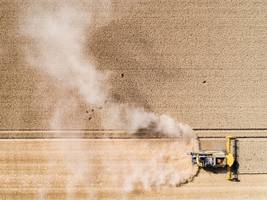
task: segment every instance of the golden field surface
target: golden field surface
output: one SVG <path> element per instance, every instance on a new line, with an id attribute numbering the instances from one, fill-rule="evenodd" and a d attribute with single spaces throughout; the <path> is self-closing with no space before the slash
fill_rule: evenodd
<path id="1" fill-rule="evenodd" d="M 201 170 L 192 182 L 185 184 L 180 187 L 168 186 L 153 187 L 147 190 L 139 190 L 131 192 L 125 192 L 122 187 L 125 176 L 132 166 L 129 160 L 136 158 L 141 159 L 139 167 L 144 168 L 154 155 L 170 145 L 175 145 L 175 138 L 146 137 L 138 138 L 114 131 L 111 135 L 101 126 L 101 112 L 87 104 L 77 91 L 66 89 L 62 83 L 34 66 L 27 64 L 24 45 L 33 45 L 29 39 L 20 34 L 20 26 L 28 11 L 39 6 L 49 9 L 62 7 L 67 1 L 39 0 L 0 0 L 0 191 L 0 199 L 160 199 L 213 200 L 236 199 L 267 199 L 267 103 L 267 66 L 267 2 L 263 0 L 238 0 L 234 1 L 222 0 L 185 0 L 107 0 L 103 1 L 69 0 L 74 5 L 78 5 L 94 15 L 85 52 L 89 59 L 93 60 L 98 70 L 110 73 L 111 100 L 120 103 L 127 103 L 143 107 L 147 110 L 159 114 L 167 113 L 178 121 L 185 122 L 195 128 L 202 149 L 223 150 L 225 145 L 224 136 L 229 135 L 238 136 L 238 160 L 240 164 L 240 183 L 226 181 L 224 172 L 216 174 Z M 47 131 L 50 127 L 51 119 L 66 96 L 72 96 L 79 106 L 63 116 L 64 120 L 63 129 L 88 130 L 87 134 L 78 135 L 72 131 Z M 172 165 L 177 161 L 170 159 L 167 164 Z M 94 113 L 87 112 L 94 109 Z"/>
<path id="2" fill-rule="evenodd" d="M 1 134 L 4 139 L 0 139 L 0 167 L 1 199 L 191 199 L 211 200 L 218 199 L 266 199 L 267 191 L 267 174 L 253 173 L 241 166 L 249 164 L 256 170 L 261 167 L 262 170 L 266 169 L 263 164 L 266 164 L 266 158 L 254 164 L 257 159 L 257 154 L 252 160 L 248 159 L 245 154 L 239 154 L 240 170 L 239 182 L 231 182 L 226 180 L 225 173 L 214 173 L 201 170 L 192 182 L 186 184 L 178 187 L 170 186 L 152 187 L 146 190 L 142 189 L 133 191 L 128 193 L 122 188 L 124 180 L 131 171 L 132 164 L 137 158 L 143 161 L 137 165 L 145 168 L 148 161 L 165 148 L 175 142 L 175 139 L 165 138 L 128 138 L 123 134 L 117 135 L 115 130 L 112 135 L 108 135 L 109 139 L 94 139 L 95 135 L 90 132 L 83 138 L 75 138 L 75 134 L 71 131 L 63 133 L 70 137 L 65 139 L 49 137 L 47 132 L 43 131 L 41 136 L 48 136 L 47 139 L 38 139 L 37 135 L 38 131 L 25 132 L 21 132 L 24 138 L 16 139 L 7 138 L 2 130 Z M 215 145 L 216 142 L 209 143 L 208 138 L 202 138 L 203 149 L 209 145 Z M 83 177 L 78 177 L 81 169 L 81 164 L 86 166 L 87 172 L 83 173 Z M 246 147 L 251 149 L 250 153 L 254 154 L 256 150 L 254 145 Z M 209 134 L 201 132 L 195 132 L 201 136 Z M 217 132 L 212 134 L 223 136 L 222 132 Z M 169 164 L 174 164 L 176 159 L 171 159 Z M 63 152 L 61 147 L 66 147 Z M 34 135 L 35 139 L 29 139 L 33 137 Z M 9 136 L 13 135 L 9 132 Z"/>

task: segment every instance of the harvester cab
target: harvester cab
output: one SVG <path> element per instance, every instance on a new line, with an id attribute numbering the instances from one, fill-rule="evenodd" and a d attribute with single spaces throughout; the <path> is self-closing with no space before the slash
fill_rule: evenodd
<path id="1" fill-rule="evenodd" d="M 192 163 L 197 165 L 201 168 L 206 169 L 214 169 L 214 170 L 218 169 L 227 168 L 227 179 L 231 181 L 239 181 L 238 178 L 238 172 L 237 151 L 237 146 L 236 139 L 235 137 L 227 136 L 226 139 L 226 151 L 207 151 L 191 152 L 192 159 Z"/>

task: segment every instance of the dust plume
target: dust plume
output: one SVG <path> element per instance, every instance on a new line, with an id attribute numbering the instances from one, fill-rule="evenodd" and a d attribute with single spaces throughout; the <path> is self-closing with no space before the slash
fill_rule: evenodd
<path id="1" fill-rule="evenodd" d="M 142 155 L 133 154 L 129 160 L 124 160 L 122 165 L 112 169 L 110 173 L 118 170 L 118 173 L 123 173 L 122 183 L 124 192 L 130 192 L 143 189 L 149 190 L 153 187 L 157 187 L 166 185 L 177 186 L 192 180 L 196 174 L 198 169 L 196 166 L 192 166 L 191 161 L 191 157 L 186 153 L 198 150 L 198 143 L 191 127 L 185 124 L 177 123 L 174 119 L 167 115 L 157 115 L 151 112 L 147 112 L 142 108 L 136 108 L 128 105 L 114 104 L 107 107 L 106 111 L 109 115 L 104 118 L 105 122 L 106 128 L 115 128 L 125 130 L 130 134 L 134 134 L 138 136 L 155 137 L 162 137 L 162 143 L 160 148 L 145 143 L 141 146 L 143 154 L 149 153 L 149 159 L 142 159 Z M 108 146 L 107 144 L 106 148 L 110 149 L 110 154 L 112 154 L 114 150 L 114 146 Z M 174 139 L 167 139 L 165 143 L 166 137 Z M 105 165 L 110 167 L 108 163 L 105 163 Z M 124 150 L 115 150 L 119 152 Z"/>
<path id="2" fill-rule="evenodd" d="M 22 35 L 31 41 L 31 46 L 26 48 L 26 58 L 28 63 L 46 73 L 58 81 L 66 88 L 72 90 L 77 90 L 79 94 L 87 104 L 99 107 L 104 107 L 101 111 L 103 128 L 126 130 L 130 134 L 148 134 L 169 137 L 174 139 L 164 145 L 164 149 L 158 149 L 154 146 L 151 150 L 148 146 L 143 146 L 144 150 L 151 154 L 150 158 L 144 161 L 140 156 L 136 154 L 130 159 L 124 158 L 124 164 L 116 168 L 110 166 L 109 162 L 98 155 L 98 159 L 101 160 L 101 164 L 104 169 L 113 176 L 115 180 L 123 185 L 124 191 L 130 192 L 140 187 L 145 189 L 149 189 L 153 186 L 169 185 L 176 186 L 191 180 L 196 173 L 196 169 L 191 164 L 191 159 L 186 153 L 198 148 L 196 140 L 192 130 L 188 125 L 178 123 L 168 115 L 157 115 L 154 113 L 145 111 L 144 109 L 125 104 L 119 104 L 109 101 L 108 72 L 101 72 L 97 70 L 92 60 L 86 56 L 85 49 L 89 35 L 95 15 L 81 7 L 72 5 L 65 4 L 63 6 L 52 9 L 39 8 L 29 11 L 28 16 L 21 24 L 21 31 Z M 87 156 L 74 154 L 68 150 L 74 148 L 80 152 L 85 148 L 83 143 L 78 140 L 72 143 L 57 142 L 57 146 L 60 152 L 64 157 L 65 166 L 69 172 L 69 177 L 71 181 L 67 181 L 66 190 L 75 186 L 80 182 L 93 182 L 93 178 L 83 178 L 92 174 L 88 166 L 89 160 Z M 51 121 L 51 128 L 58 129 L 64 128 L 62 124 L 63 116 L 69 112 L 73 112 L 77 106 L 75 99 L 66 95 L 57 108 Z M 111 150 L 106 154 L 122 154 L 124 150 L 118 146 L 110 146 L 108 144 L 104 147 Z M 67 191 L 72 195 L 73 191 Z M 77 175 L 77 168 L 79 172 Z"/>
<path id="3" fill-rule="evenodd" d="M 66 5 L 59 7 L 55 10 L 51 9 L 36 8 L 29 11 L 28 15 L 22 23 L 21 28 L 22 35 L 28 38 L 34 44 L 26 49 L 26 58 L 29 64 L 40 69 L 43 73 L 47 73 L 63 86 L 69 90 L 77 90 L 81 97 L 88 103 L 97 106 L 103 106 L 107 95 L 107 87 L 103 85 L 105 83 L 106 75 L 97 71 L 94 66 L 84 54 L 83 50 L 83 46 L 86 42 L 89 25 L 91 21 L 91 15 L 81 8 L 78 8 L 77 5 Z M 75 199 L 75 188 L 82 184 L 88 188 L 90 175 L 90 169 L 88 157 L 83 155 L 77 155 L 77 152 L 82 152 L 84 148 L 84 144 L 79 140 L 73 141 L 55 141 L 53 144 L 57 150 L 58 157 L 63 157 L 62 161 L 64 168 L 67 172 L 67 178 L 65 186 L 65 190 L 67 199 Z M 50 129 L 64 129 L 64 117 L 69 116 L 78 108 L 77 101 L 74 97 L 66 95 L 58 99 L 56 108 L 50 122 Z M 52 188 L 52 183 L 47 179 L 38 192 L 39 199 L 44 199 Z M 55 134 L 56 137 L 65 137 L 60 132 Z M 55 160 L 48 160 L 51 166 L 54 166 Z M 50 171 L 56 170 L 50 167 Z M 82 133 L 79 135 L 82 137 Z"/>
<path id="4" fill-rule="evenodd" d="M 155 113 L 146 111 L 144 108 L 140 108 L 131 106 L 132 105 L 122 104 L 111 103 L 106 105 L 107 106 L 105 111 L 108 115 L 103 117 L 103 124 L 106 129 L 119 129 L 126 130 L 130 133 L 134 134 L 140 132 L 153 134 L 164 135 L 170 137 L 179 137 L 188 140 L 194 138 L 193 132 L 190 126 L 182 123 L 178 123 L 172 118 L 168 115 L 164 114 L 160 115 L 156 115 Z"/>
<path id="5" fill-rule="evenodd" d="M 83 9 L 78 9 L 70 5 L 66 4 L 56 10 L 56 11 L 51 10 L 37 9 L 32 12 L 26 19 L 21 29 L 24 34 L 32 40 L 34 44 L 34 48 L 28 50 L 27 61 L 33 66 L 39 67 L 43 71 L 48 73 L 62 83 L 66 87 L 70 89 L 77 89 L 82 97 L 85 98 L 86 102 L 99 106 L 104 104 L 104 102 L 107 96 L 107 88 L 104 84 L 106 75 L 97 71 L 95 67 L 85 55 L 83 51 L 86 40 L 91 19 L 91 15 Z"/>

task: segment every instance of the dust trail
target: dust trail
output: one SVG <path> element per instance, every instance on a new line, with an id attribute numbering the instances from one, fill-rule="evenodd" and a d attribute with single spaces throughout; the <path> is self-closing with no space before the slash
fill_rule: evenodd
<path id="1" fill-rule="evenodd" d="M 123 184 L 124 191 L 130 192 L 140 187 L 148 190 L 151 186 L 172 185 L 179 185 L 191 180 L 196 173 L 196 169 L 191 164 L 190 158 L 186 153 L 198 147 L 194 135 L 190 127 L 184 124 L 178 123 L 168 115 L 157 115 L 151 112 L 147 112 L 142 108 L 136 108 L 126 104 L 106 103 L 109 97 L 108 93 L 109 89 L 107 82 L 107 73 L 99 72 L 95 67 L 92 61 L 86 56 L 84 48 L 92 25 L 92 13 L 91 13 L 76 5 L 72 5 L 64 4 L 64 6 L 51 9 L 38 8 L 30 11 L 29 14 L 21 24 L 22 34 L 30 40 L 33 45 L 26 50 L 28 63 L 57 79 L 65 88 L 70 89 L 77 90 L 82 98 L 89 104 L 103 108 L 102 112 L 103 128 L 121 129 L 126 130 L 130 133 L 135 134 L 139 133 L 165 135 L 169 137 L 174 138 L 172 142 L 165 145 L 163 149 L 158 149 L 154 147 L 150 158 L 144 161 L 137 156 L 129 160 L 124 159 L 125 164 L 116 169 L 99 156 L 103 166 L 114 178 L 114 180 Z M 69 173 L 69 180 L 66 185 L 66 189 L 69 194 L 69 199 L 73 198 L 73 192 L 70 188 L 76 187 L 79 182 L 94 181 L 88 178 L 84 179 L 85 176 L 90 176 L 90 170 L 88 167 L 89 159 L 81 153 L 84 147 L 80 141 L 65 143 L 59 142 L 57 145 L 60 152 L 64 157 L 65 165 Z M 58 106 L 51 121 L 51 128 L 59 129 L 64 128 L 62 124 L 63 116 L 75 110 L 77 106 L 77 102 L 73 98 L 66 96 Z M 113 155 L 115 147 L 107 145 L 106 148 L 110 148 L 108 154 Z M 82 154 L 78 155 L 69 150 L 74 148 Z M 123 149 L 117 148 L 117 152 L 123 152 Z M 146 152 L 150 152 L 149 148 L 144 147 Z"/>
<path id="2" fill-rule="evenodd" d="M 191 127 L 185 124 L 176 122 L 175 120 L 168 115 L 164 114 L 160 115 L 156 115 L 155 113 L 145 111 L 145 108 L 138 108 L 125 104 L 119 104 L 109 103 L 106 107 L 105 111 L 107 115 L 103 117 L 104 124 L 106 129 L 118 129 L 127 130 L 128 132 L 133 134 L 137 132 L 142 131 L 147 133 L 154 134 L 164 135 L 170 137 L 179 137 L 184 139 L 188 142 L 190 139 L 194 139 L 194 135 Z"/>
<path id="3" fill-rule="evenodd" d="M 82 9 L 78 9 L 71 5 L 66 4 L 56 10 L 57 11 L 49 10 L 37 9 L 32 12 L 28 18 L 22 28 L 23 34 L 26 35 L 34 41 L 34 49 L 31 49 L 28 53 L 27 59 L 30 64 L 38 67 L 63 83 L 64 86 L 70 89 L 78 89 L 81 96 L 89 103 L 96 105 L 103 105 L 107 95 L 107 87 L 104 85 L 105 75 L 97 71 L 94 66 L 84 54 L 83 50 L 86 43 L 88 26 L 90 25 L 91 15 Z"/>
<path id="4" fill-rule="evenodd" d="M 86 42 L 87 36 L 87 30 L 91 20 L 91 14 L 75 5 L 64 4 L 64 6 L 59 7 L 55 10 L 51 9 L 45 9 L 37 7 L 33 10 L 29 10 L 28 15 L 21 25 L 22 34 L 34 43 L 31 47 L 26 49 L 26 58 L 29 64 L 40 69 L 44 73 L 48 73 L 66 88 L 70 90 L 78 90 L 79 94 L 83 97 L 86 102 L 98 106 L 103 105 L 107 95 L 107 91 L 103 84 L 104 84 L 106 76 L 96 70 L 94 65 L 83 54 L 83 46 Z M 75 199 L 75 190 L 79 185 L 83 185 L 87 189 L 90 182 L 90 169 L 88 157 L 83 155 L 84 144 L 79 140 L 73 141 L 56 141 L 52 143 L 57 149 L 58 157 L 63 157 L 62 161 L 64 166 L 63 170 L 67 172 L 67 178 L 65 186 L 65 191 L 67 194 L 67 199 Z M 66 95 L 59 99 L 50 124 L 50 129 L 65 129 L 63 119 L 67 116 L 74 112 L 78 107 L 76 99 Z M 48 194 L 53 184 L 47 179 L 42 188 L 40 188 L 38 196 L 41 200 Z M 57 137 L 64 137 L 61 133 L 57 133 Z M 49 163 L 54 164 L 54 160 L 48 160 Z"/>

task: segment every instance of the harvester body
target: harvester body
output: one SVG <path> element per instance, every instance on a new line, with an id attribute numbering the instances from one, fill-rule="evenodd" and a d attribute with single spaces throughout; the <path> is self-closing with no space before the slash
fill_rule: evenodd
<path id="1" fill-rule="evenodd" d="M 207 151 L 191 152 L 192 159 L 192 163 L 198 165 L 200 168 L 209 169 L 227 168 L 227 179 L 229 180 L 238 181 L 238 175 L 237 168 L 238 170 L 237 153 L 236 137 L 227 136 L 226 139 L 226 151 Z"/>
<path id="2" fill-rule="evenodd" d="M 193 152 L 191 153 L 192 157 L 192 162 L 193 164 L 197 164 L 199 167 L 206 168 L 221 168 L 225 167 L 227 163 L 226 160 L 226 153 L 223 151 L 201 151 L 199 152 Z"/>

